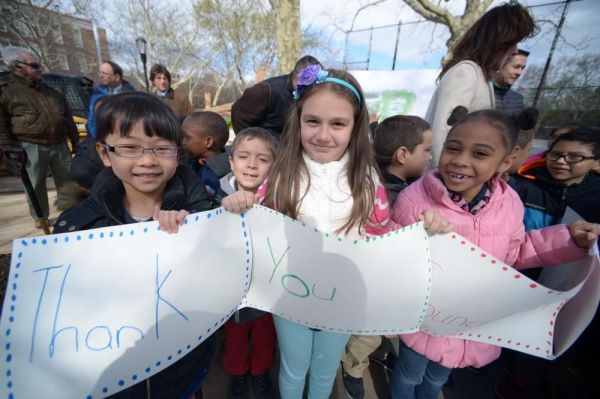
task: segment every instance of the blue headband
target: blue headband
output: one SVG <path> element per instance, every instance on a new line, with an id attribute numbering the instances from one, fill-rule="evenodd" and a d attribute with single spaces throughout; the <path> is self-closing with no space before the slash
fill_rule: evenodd
<path id="1" fill-rule="evenodd" d="M 294 100 L 299 100 L 302 96 L 303 93 L 306 88 L 314 83 L 319 84 L 326 82 L 336 83 L 349 89 L 356 96 L 359 106 L 361 105 L 361 101 L 359 93 L 357 89 L 349 83 L 341 79 L 330 77 L 328 77 L 328 72 L 321 69 L 320 65 L 317 64 L 311 65 L 302 70 L 298 75 L 298 81 L 296 89 L 293 93 Z"/>

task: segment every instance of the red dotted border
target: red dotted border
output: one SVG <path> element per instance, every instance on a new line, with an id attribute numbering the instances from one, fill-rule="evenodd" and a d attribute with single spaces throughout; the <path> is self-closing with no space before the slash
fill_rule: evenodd
<path id="1" fill-rule="evenodd" d="M 490 335 L 486 338 L 492 344 L 500 345 L 504 347 L 508 344 L 516 348 L 521 347 L 528 349 L 534 347 L 537 352 L 543 349 L 541 347 L 513 340 L 506 340 L 500 337 L 495 337 Z M 550 329 L 548 332 L 549 337 L 553 337 L 553 331 L 558 313 L 567 301 L 568 300 L 562 300 L 552 314 L 552 317 L 549 321 Z M 498 262 L 503 263 L 503 262 L 484 252 L 480 252 L 480 257 L 485 258 L 490 257 L 490 263 L 495 266 Z M 449 337 L 465 337 L 464 340 L 475 335 L 476 334 L 462 332 L 460 333 L 453 334 Z M 552 342 L 550 338 L 546 343 L 548 347 L 545 351 L 547 357 L 550 357 L 552 346 Z M 548 290 L 546 294 L 559 296 L 564 293 L 552 290 Z M 511 267 L 504 265 L 500 269 L 505 272 L 516 270 Z M 541 286 L 533 282 L 529 284 L 529 289 L 535 289 Z M 481 248 L 474 246 L 469 247 L 471 252 L 482 251 Z M 438 337 L 443 337 L 443 336 L 424 329 L 423 332 Z M 523 275 L 519 273 L 513 275 L 514 279 L 520 279 Z M 464 238 L 460 242 L 461 245 L 465 245 L 468 243 Z M 458 238 L 457 234 L 452 234 L 451 238 L 454 239 Z M 481 338 L 481 334 L 477 334 L 476 338 Z"/>

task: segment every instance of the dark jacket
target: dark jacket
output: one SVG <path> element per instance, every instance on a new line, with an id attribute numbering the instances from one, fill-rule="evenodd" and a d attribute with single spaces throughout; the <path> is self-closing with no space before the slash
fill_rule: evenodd
<path id="1" fill-rule="evenodd" d="M 502 88 L 497 86 L 493 84 L 494 93 L 495 97 L 495 109 L 505 111 L 511 113 L 517 113 L 521 112 L 524 108 L 524 103 L 523 96 L 519 93 L 510 88 L 511 86 Z"/>
<path id="2" fill-rule="evenodd" d="M 246 89 L 240 98 L 232 105 L 231 116 L 233 129 L 236 134 L 245 128 L 258 126 L 266 129 L 271 132 L 274 136 L 279 138 L 282 134 L 286 119 L 293 101 L 292 74 L 274 77 L 266 80 Z"/>
<path id="3" fill-rule="evenodd" d="M 71 168 L 69 174 L 69 178 L 81 186 L 87 189 L 91 188 L 94 182 L 96 177 L 105 167 L 95 147 L 95 140 L 91 137 L 88 136 L 80 145 L 71 163 Z"/>
<path id="4" fill-rule="evenodd" d="M 581 183 L 567 186 L 560 182 L 553 179 L 547 168 L 545 159 L 540 159 L 520 168 L 516 177 L 517 191 L 525 207 L 525 213 L 524 222 L 526 231 L 537 229 L 561 223 L 565 211 L 568 206 L 588 222 L 600 223 L 600 179 L 595 173 L 589 173 Z"/>
<path id="5" fill-rule="evenodd" d="M 404 189 L 411 183 L 418 179 L 411 179 L 407 182 L 388 172 L 387 167 L 381 164 L 380 167 L 385 184 L 384 184 L 386 189 L 390 205 L 392 208 L 394 204 L 399 193 Z"/>
<path id="6" fill-rule="evenodd" d="M 153 399 L 172 398 L 187 398 L 197 390 L 206 376 L 215 347 L 215 335 L 213 335 L 174 364 L 150 378 L 150 396 L 148 396 L 146 380 L 109 397 L 113 399 L 136 399 L 149 397 Z M 98 176 L 88 198 L 78 205 L 62 213 L 55 224 L 54 233 L 77 231 L 124 224 L 122 199 L 124 191 L 123 183 L 115 176 L 111 169 L 106 168 Z M 163 198 L 162 210 L 176 210 L 185 209 L 191 211 L 202 211 L 210 209 L 204 186 L 191 169 L 182 166 L 177 169 L 175 176 L 168 182 Z"/>
<path id="7" fill-rule="evenodd" d="M 89 108 L 87 122 L 87 132 L 89 137 L 96 138 L 96 127 L 95 114 L 94 110 L 95 102 L 101 97 L 109 95 L 110 93 L 109 87 L 105 85 L 99 85 L 94 87 L 91 98 Z M 122 87 L 121 92 L 135 91 L 134 86 L 130 83 L 122 79 L 121 82 Z"/>
<path id="8" fill-rule="evenodd" d="M 208 158 L 204 159 L 201 164 L 198 159 L 188 159 L 182 162 L 191 166 L 207 187 L 209 187 L 213 194 L 220 188 L 220 179 L 232 171 L 229 160 L 229 156 L 231 155 L 232 146 L 226 146 L 221 154 Z"/>
<path id="9" fill-rule="evenodd" d="M 33 85 L 21 76 L 11 73 L 0 79 L 0 145 L 10 145 L 15 140 L 45 145 L 55 145 L 65 142 L 67 136 L 75 148 L 79 140 L 79 135 L 70 110 L 63 95 L 59 92 L 42 83 Z"/>
<path id="10" fill-rule="evenodd" d="M 97 228 L 125 224 L 122 201 L 124 190 L 123 184 L 114 174 L 110 168 L 106 168 L 97 176 L 88 198 L 78 205 L 62 213 L 55 223 L 54 233 L 60 233 L 92 229 Z M 211 209 L 208 201 L 205 187 L 192 170 L 184 166 L 179 166 L 174 176 L 167 184 L 163 198 L 161 210 L 185 210 L 198 212 Z"/>
<path id="11" fill-rule="evenodd" d="M 586 221 L 594 223 L 600 223 L 600 177 L 591 171 L 581 183 L 567 186 L 553 179 L 546 166 L 546 159 L 539 159 L 521 167 L 516 175 L 517 191 L 525 206 L 525 227 L 527 231 L 561 223 L 566 208 L 570 207 Z M 598 308 L 593 319 L 564 356 L 576 351 L 595 362 L 600 354 L 600 345 L 598 339 L 600 332 L 600 308 Z M 524 273 L 535 280 L 539 272 Z"/>
<path id="12" fill-rule="evenodd" d="M 164 96 L 158 96 L 160 100 L 170 108 L 177 117 L 186 116 L 190 115 L 193 111 L 192 105 L 187 97 L 175 91 L 171 87 Z"/>

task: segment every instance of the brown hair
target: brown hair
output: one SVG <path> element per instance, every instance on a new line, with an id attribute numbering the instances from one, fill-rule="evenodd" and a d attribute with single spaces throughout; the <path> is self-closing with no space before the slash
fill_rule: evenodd
<path id="1" fill-rule="evenodd" d="M 263 128 L 259 127 L 250 127 L 244 129 L 237 134 L 232 144 L 231 154 L 232 158 L 241 143 L 251 140 L 256 139 L 265 144 L 275 160 L 276 158 L 279 144 L 277 139 L 267 130 Z"/>
<path id="2" fill-rule="evenodd" d="M 520 130 L 517 138 L 516 145 L 522 149 L 526 148 L 529 143 L 534 139 L 535 133 L 535 128 L 531 128 L 533 129 Z"/>
<path id="3" fill-rule="evenodd" d="M 105 61 L 101 62 L 104 64 L 104 63 L 108 64 L 111 68 L 113 72 L 114 75 L 119 75 L 120 79 L 123 79 L 123 71 L 121 67 L 116 63 L 112 61 Z"/>
<path id="4" fill-rule="evenodd" d="M 150 81 L 152 81 L 153 82 L 156 76 L 156 75 L 161 74 L 165 75 L 167 78 L 170 86 L 171 82 L 171 75 L 170 73 L 164 65 L 160 64 L 155 64 L 151 67 L 150 74 Z"/>
<path id="5" fill-rule="evenodd" d="M 328 69 L 328 77 L 341 79 L 352 85 L 359 93 L 360 99 L 349 89 L 338 83 L 326 82 L 307 86 L 300 99 L 294 102 L 285 125 L 279 153 L 270 171 L 265 200 L 266 205 L 274 207 L 280 212 L 293 218 L 298 218 L 300 205 L 311 186 L 309 171 L 303 157 L 303 147 L 301 141 L 300 123 L 303 104 L 315 93 L 326 90 L 344 97 L 354 108 L 354 124 L 347 150 L 349 157 L 346 172 L 353 202 L 351 211 L 345 223 L 336 233 L 349 234 L 353 228 L 358 228 L 362 234 L 366 225 L 370 223 L 369 218 L 374 209 L 376 189 L 375 181 L 379 173 L 369 140 L 368 113 L 360 85 L 352 75 L 344 71 Z M 303 175 L 307 181 L 306 192 L 300 192 Z"/>
<path id="6" fill-rule="evenodd" d="M 411 154 L 416 148 L 416 147 L 424 142 L 423 132 L 431 129 L 429 124 L 423 119 L 417 116 L 404 115 L 396 115 L 387 118 L 379 123 L 375 131 L 373 145 L 377 161 L 386 165 L 389 165 L 393 159 L 396 152 L 400 147 L 405 146 Z"/>
<path id="7" fill-rule="evenodd" d="M 298 76 L 299 73 L 308 66 L 317 64 L 319 65 L 324 69 L 320 62 L 315 58 L 313 56 L 307 55 L 299 59 L 296 63 L 292 72 L 293 76 Z"/>
<path id="8" fill-rule="evenodd" d="M 491 80 L 492 68 L 499 54 L 503 54 L 510 48 L 526 38 L 535 36 L 539 30 L 529 12 L 517 2 L 512 1 L 490 9 L 473 24 L 452 47 L 452 58 L 443 68 L 438 78 L 438 82 L 444 76 L 446 72 L 460 62 L 467 60 L 475 62 L 482 69 L 486 79 Z"/>

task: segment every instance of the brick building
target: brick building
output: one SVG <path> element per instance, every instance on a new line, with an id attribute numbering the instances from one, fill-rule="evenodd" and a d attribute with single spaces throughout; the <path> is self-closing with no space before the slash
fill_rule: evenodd
<path id="1" fill-rule="evenodd" d="M 91 20 L 82 18 L 48 9 L 31 6 L 27 2 L 0 0 L 0 54 L 2 47 L 9 45 L 29 48 L 37 54 L 44 66 L 46 72 L 66 74 L 84 75 L 93 79 L 97 74 L 99 65 L 102 60 L 110 59 L 106 30 L 93 25 Z M 9 69 L 3 61 L 0 56 L 0 69 Z"/>

